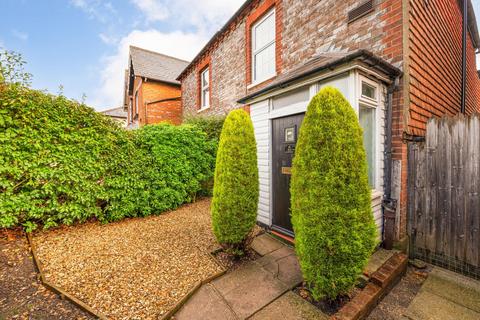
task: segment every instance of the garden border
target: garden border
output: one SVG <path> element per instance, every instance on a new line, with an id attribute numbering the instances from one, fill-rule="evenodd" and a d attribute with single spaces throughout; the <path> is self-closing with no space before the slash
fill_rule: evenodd
<path id="1" fill-rule="evenodd" d="M 194 288 L 193 288 L 181 299 L 174 305 L 174 307 L 161 317 L 158 319 L 163 320 L 167 320 L 171 318 L 176 312 L 180 310 L 183 306 L 202 286 L 220 277 L 226 273 L 229 270 L 224 266 L 214 257 L 214 253 L 219 250 L 218 248 L 207 254 L 222 270 L 204 280 L 197 282 Z"/>
<path id="2" fill-rule="evenodd" d="M 32 239 L 31 233 L 26 232 L 26 237 L 29 244 L 31 253 L 33 258 L 34 264 L 40 276 L 40 280 L 45 287 L 51 291 L 57 294 L 62 298 L 65 298 L 78 307 L 84 311 L 97 318 L 102 320 L 106 320 L 108 319 L 105 315 L 100 312 L 96 311 L 84 302 L 81 300 L 71 295 L 67 292 L 46 280 L 46 278 L 43 271 L 43 267 L 40 261 L 38 260 L 35 246 Z"/>
<path id="3" fill-rule="evenodd" d="M 366 318 L 373 309 L 379 302 L 395 285 L 406 271 L 408 263 L 408 257 L 402 253 L 396 253 L 391 257 L 376 271 L 372 274 L 367 284 L 354 298 L 341 308 L 338 312 L 331 316 L 330 320 L 360 320 Z"/>

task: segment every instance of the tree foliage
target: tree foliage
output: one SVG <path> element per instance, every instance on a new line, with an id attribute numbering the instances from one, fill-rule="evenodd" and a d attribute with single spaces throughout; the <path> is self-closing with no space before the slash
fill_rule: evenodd
<path id="1" fill-rule="evenodd" d="M 304 277 L 316 299 L 323 298 L 335 299 L 339 294 L 345 294 L 351 289 L 365 266 L 375 246 L 376 233 L 371 206 L 371 194 L 368 179 L 366 156 L 363 145 L 362 131 L 353 108 L 337 89 L 328 87 L 321 90 L 310 102 L 299 135 L 292 169 L 291 192 L 292 220 L 296 241 L 295 245 Z"/>
<path id="2" fill-rule="evenodd" d="M 133 132 L 126 131 L 111 120 L 82 104 L 69 100 L 62 96 L 55 96 L 14 84 L 0 84 L 0 227 L 23 225 L 30 230 L 41 224 L 46 228 L 62 224 L 70 224 L 93 218 L 106 222 L 128 217 L 157 214 L 192 200 L 201 188 L 201 184 L 213 176 L 215 143 L 207 141 L 205 134 L 191 126 L 176 127 L 169 125 L 148 126 Z"/>
<path id="3" fill-rule="evenodd" d="M 0 83 L 18 84 L 21 85 L 26 86 L 30 85 L 31 80 L 32 76 L 24 70 L 24 66 L 26 63 L 23 58 L 21 54 L 11 51 L 4 50 L 0 48 Z"/>
<path id="4" fill-rule="evenodd" d="M 224 123 L 220 138 L 216 161 L 214 187 L 212 205 L 212 222 L 214 234 L 219 242 L 235 249 L 241 249 L 248 235 L 252 229 L 256 221 L 259 188 L 255 137 L 252 123 L 248 114 L 243 110 L 239 109 L 230 112 Z"/>

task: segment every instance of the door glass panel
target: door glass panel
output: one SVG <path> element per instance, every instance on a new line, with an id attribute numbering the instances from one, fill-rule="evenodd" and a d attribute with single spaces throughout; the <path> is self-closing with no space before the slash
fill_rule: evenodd
<path id="1" fill-rule="evenodd" d="M 295 142 L 295 127 L 288 127 L 290 128 L 285 128 L 285 142 Z"/>

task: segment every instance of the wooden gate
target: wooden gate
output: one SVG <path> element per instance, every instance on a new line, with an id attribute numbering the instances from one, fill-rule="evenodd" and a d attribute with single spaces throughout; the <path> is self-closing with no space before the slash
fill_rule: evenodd
<path id="1" fill-rule="evenodd" d="M 425 142 L 417 143 L 410 143 L 408 148 L 408 215 L 411 256 L 452 270 L 475 278 L 480 280 L 480 138 L 480 116 L 466 117 L 460 115 L 452 118 L 432 119 L 428 121 Z"/>

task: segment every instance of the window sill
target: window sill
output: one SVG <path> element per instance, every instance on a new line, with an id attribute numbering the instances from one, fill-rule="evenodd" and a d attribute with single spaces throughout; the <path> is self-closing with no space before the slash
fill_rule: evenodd
<path id="1" fill-rule="evenodd" d="M 197 109 L 197 113 L 200 113 L 205 111 L 211 108 L 210 107 L 209 105 L 208 107 L 204 107 L 199 109 Z"/>
<path id="2" fill-rule="evenodd" d="M 266 82 L 267 81 L 268 81 L 276 77 L 277 75 L 276 73 L 271 76 L 267 78 L 254 82 L 248 85 L 247 84 L 247 89 L 250 89 Z"/>

